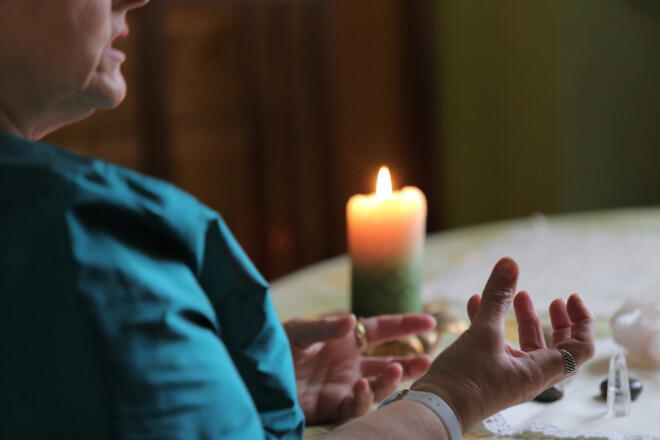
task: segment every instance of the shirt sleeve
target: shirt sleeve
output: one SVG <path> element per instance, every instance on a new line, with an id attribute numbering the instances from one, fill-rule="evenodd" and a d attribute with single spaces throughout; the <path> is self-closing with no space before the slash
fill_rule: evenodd
<path id="1" fill-rule="evenodd" d="M 198 250 L 175 233 L 159 213 L 124 198 L 105 198 L 87 194 L 78 199 L 68 218 L 70 241 L 76 265 L 75 283 L 91 321 L 103 362 L 107 401 L 115 437 L 125 439 L 248 439 L 300 437 L 302 429 L 293 395 L 283 405 L 279 374 L 272 369 L 288 363 L 273 314 L 262 292 L 258 300 L 247 299 L 239 292 L 237 301 L 230 299 L 230 292 L 213 304 L 198 278 L 200 266 L 194 257 Z M 232 264 L 218 265 L 221 276 L 216 284 L 223 284 L 226 270 L 233 269 Z M 227 318 L 233 313 L 223 308 L 236 305 L 235 320 Z M 285 376 L 286 389 L 291 378 Z M 256 380 L 255 384 L 245 384 L 250 380 Z"/>
<path id="2" fill-rule="evenodd" d="M 304 428 L 304 416 L 297 402 L 294 368 L 288 340 L 274 309 L 267 284 L 250 261 L 221 218 L 212 218 L 209 223 L 206 242 L 207 243 L 201 279 L 205 290 L 210 298 L 219 320 L 223 340 L 255 403 L 268 438 L 287 439 L 301 439 Z"/>

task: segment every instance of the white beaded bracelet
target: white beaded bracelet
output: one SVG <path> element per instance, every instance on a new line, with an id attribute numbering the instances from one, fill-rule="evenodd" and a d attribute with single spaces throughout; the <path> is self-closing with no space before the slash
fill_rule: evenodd
<path id="1" fill-rule="evenodd" d="M 462 434 L 460 425 L 456 416 L 452 410 L 443 399 L 433 393 L 420 391 L 413 391 L 406 389 L 407 390 L 398 391 L 389 396 L 377 408 L 381 408 L 386 405 L 395 401 L 404 400 L 410 400 L 423 404 L 435 412 L 437 416 L 441 419 L 449 436 L 449 440 L 462 440 Z"/>

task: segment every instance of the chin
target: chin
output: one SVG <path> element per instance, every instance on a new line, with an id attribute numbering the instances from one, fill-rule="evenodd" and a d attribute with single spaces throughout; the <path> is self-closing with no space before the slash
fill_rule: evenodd
<path id="1" fill-rule="evenodd" d="M 95 110 L 109 110 L 117 108 L 125 99 L 125 93 L 123 94 L 114 96 L 98 102 L 94 107 Z"/>
<path id="2" fill-rule="evenodd" d="M 94 109 L 99 110 L 108 110 L 113 109 L 119 106 L 124 100 L 126 96 L 126 88 L 124 87 L 120 89 L 115 89 L 106 93 L 98 95 L 95 100 L 94 105 Z"/>
<path id="3" fill-rule="evenodd" d="M 91 86 L 86 88 L 81 92 L 75 93 L 63 100 L 57 102 L 42 113 L 27 136 L 33 140 L 37 140 L 58 129 L 89 117 L 97 110 L 106 110 L 113 109 L 120 105 L 126 96 L 126 84 L 121 76 L 119 81 L 97 81 Z"/>
<path id="4" fill-rule="evenodd" d="M 105 110 L 114 109 L 122 103 L 126 96 L 127 88 L 125 80 L 121 74 L 117 73 L 109 78 L 106 78 L 91 85 L 85 92 L 85 101 L 92 109 L 99 110 Z"/>

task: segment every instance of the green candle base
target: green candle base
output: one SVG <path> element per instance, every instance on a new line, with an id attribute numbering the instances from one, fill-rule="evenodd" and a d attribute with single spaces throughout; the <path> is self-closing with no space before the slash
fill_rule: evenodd
<path id="1" fill-rule="evenodd" d="M 358 267 L 354 265 L 352 269 L 351 292 L 351 310 L 357 317 L 367 317 L 384 314 L 413 313 L 420 313 L 423 309 L 421 297 L 421 289 L 422 267 L 421 260 L 413 263 L 404 264 L 397 267 L 376 266 L 370 267 Z"/>

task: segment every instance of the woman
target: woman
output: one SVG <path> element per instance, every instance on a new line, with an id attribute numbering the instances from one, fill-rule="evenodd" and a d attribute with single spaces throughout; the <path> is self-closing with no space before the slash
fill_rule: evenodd
<path id="1" fill-rule="evenodd" d="M 90 115 L 94 110 L 113 108 L 123 100 L 126 87 L 120 69 L 125 55 L 112 46 L 128 34 L 124 16 L 148 0 L 0 0 L 0 179 L 3 184 L 0 193 L 0 333 L 3 337 L 3 359 L 0 363 L 0 388 L 6 407 L 0 414 L 0 438 L 151 438 L 160 439 L 231 438 L 300 438 L 305 423 L 353 420 L 332 433 L 332 438 L 449 438 L 496 411 L 525 400 L 559 380 L 573 358 L 580 365 L 593 355 L 593 317 L 578 296 L 552 302 L 550 312 L 554 329 L 553 349 L 546 348 L 529 294 L 521 292 L 513 300 L 518 270 L 514 261 L 506 258 L 497 263 L 482 296 L 471 297 L 468 307 L 472 328 L 432 363 L 424 356 L 395 360 L 362 358 L 354 333 L 355 317 L 349 315 L 321 320 L 294 320 L 280 326 L 271 304 L 266 283 L 254 269 L 218 215 L 170 185 L 100 161 L 83 158 L 36 141 L 49 132 Z M 435 323 L 426 315 L 372 317 L 364 323 L 369 344 L 431 329 Z M 504 345 L 503 316 L 512 301 L 516 310 L 523 352 Z M 362 417 L 372 405 L 396 389 L 400 379 L 419 377 L 408 395 Z M 442 409 L 407 400 L 417 395 L 431 396 Z"/>

